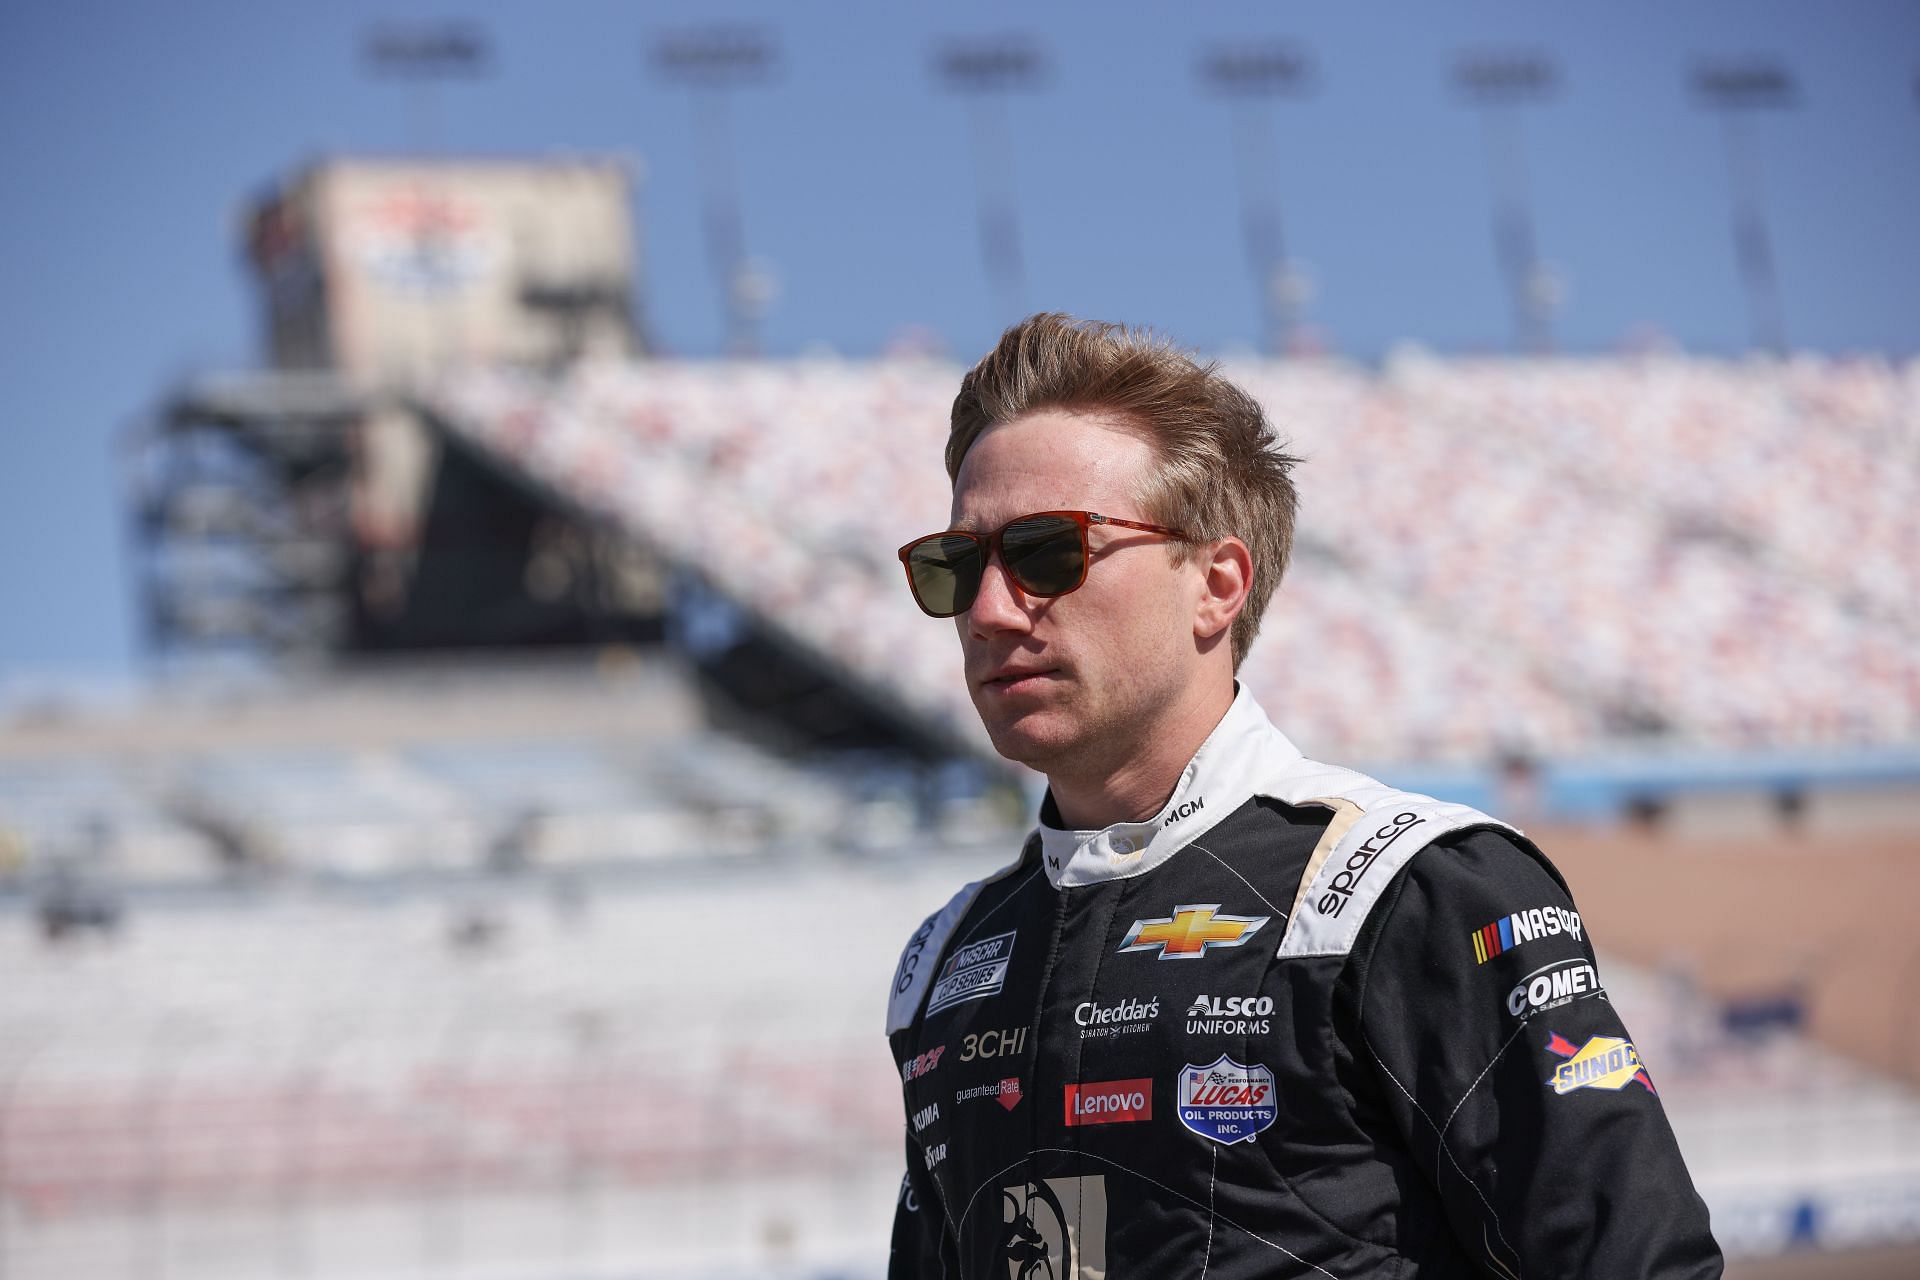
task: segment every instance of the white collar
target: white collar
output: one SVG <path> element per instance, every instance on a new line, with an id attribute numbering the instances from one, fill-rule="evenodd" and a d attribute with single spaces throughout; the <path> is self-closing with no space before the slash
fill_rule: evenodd
<path id="1" fill-rule="evenodd" d="M 1038 825 L 1043 867 L 1054 888 L 1074 887 L 1136 876 L 1153 869 L 1240 807 L 1265 783 L 1301 760 L 1301 753 L 1270 721 L 1259 705 L 1237 681 L 1235 698 L 1226 713 L 1183 770 L 1167 804 L 1154 818 L 1139 822 L 1122 822 L 1097 831 L 1067 831 L 1042 822 Z"/>

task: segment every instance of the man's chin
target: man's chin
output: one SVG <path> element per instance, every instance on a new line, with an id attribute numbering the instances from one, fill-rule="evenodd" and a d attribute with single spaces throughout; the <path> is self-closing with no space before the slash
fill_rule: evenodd
<path id="1" fill-rule="evenodd" d="M 1070 749 L 1074 735 L 1059 717 L 1038 712 L 1031 712 L 1023 715 L 983 717 L 983 724 L 996 752 L 1005 758 L 1043 772 L 1048 772 L 1048 765 Z"/>

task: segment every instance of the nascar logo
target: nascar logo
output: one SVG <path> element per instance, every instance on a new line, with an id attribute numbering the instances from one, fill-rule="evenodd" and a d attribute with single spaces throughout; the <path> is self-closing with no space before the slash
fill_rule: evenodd
<path id="1" fill-rule="evenodd" d="M 1243 944 L 1268 922 L 1269 918 L 1219 914 L 1219 904 L 1178 905 L 1170 918 L 1134 921 L 1118 949 L 1119 953 L 1153 951 L 1163 960 L 1202 957 L 1210 947 L 1229 947 Z"/>
<path id="2" fill-rule="evenodd" d="M 1536 938 L 1566 933 L 1578 940 L 1584 938 L 1579 912 L 1549 906 L 1518 911 L 1494 921 L 1473 932 L 1470 936 L 1477 964 L 1483 964 L 1494 957 Z"/>

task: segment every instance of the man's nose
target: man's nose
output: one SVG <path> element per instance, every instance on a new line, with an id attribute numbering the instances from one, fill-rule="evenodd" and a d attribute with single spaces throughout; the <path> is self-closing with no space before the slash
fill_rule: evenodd
<path id="1" fill-rule="evenodd" d="M 998 554 L 990 557 L 984 567 L 981 584 L 966 615 L 970 630 L 983 635 L 1002 630 L 1029 630 L 1032 622 L 1026 607 L 1029 598 L 1007 573 Z"/>

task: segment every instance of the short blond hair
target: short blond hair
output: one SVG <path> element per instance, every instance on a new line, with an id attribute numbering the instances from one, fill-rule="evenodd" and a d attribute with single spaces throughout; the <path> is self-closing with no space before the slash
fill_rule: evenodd
<path id="1" fill-rule="evenodd" d="M 1290 472 L 1299 459 L 1285 453 L 1257 401 L 1219 374 L 1217 367 L 1146 331 L 1041 312 L 1007 329 L 995 347 L 965 375 L 953 404 L 945 461 L 953 482 L 968 451 L 984 430 L 1043 409 L 1109 413 L 1129 421 L 1154 448 L 1158 465 L 1138 496 L 1147 520 L 1182 528 L 1198 543 L 1235 535 L 1248 545 L 1254 567 L 1247 604 L 1231 626 L 1230 643 L 1236 672 L 1258 632 L 1262 615 L 1289 562 L 1298 501 Z M 1176 564 L 1191 554 L 1188 543 L 1169 543 Z"/>

